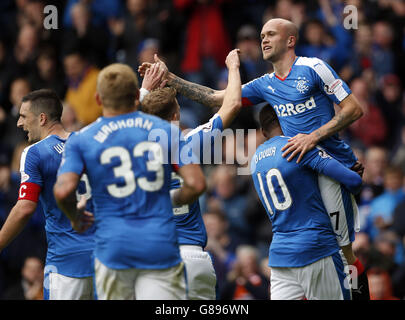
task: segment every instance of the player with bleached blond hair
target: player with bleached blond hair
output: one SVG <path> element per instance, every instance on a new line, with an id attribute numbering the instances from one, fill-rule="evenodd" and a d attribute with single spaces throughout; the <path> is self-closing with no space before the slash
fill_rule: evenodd
<path id="1" fill-rule="evenodd" d="M 192 156 L 189 163 L 184 163 L 179 155 L 184 144 L 177 127 L 157 117 L 137 111 L 139 91 L 136 75 L 129 66 L 122 64 L 113 64 L 103 68 L 98 77 L 96 99 L 103 109 L 103 115 L 92 124 L 73 134 L 66 144 L 62 162 L 54 189 L 55 197 L 61 209 L 71 220 L 76 228 L 81 228 L 82 213 L 77 210 L 74 191 L 82 174 L 87 173 L 95 208 L 96 241 L 94 254 L 95 260 L 95 285 L 98 298 L 102 300 L 146 300 L 177 300 L 186 298 L 186 288 L 184 266 L 180 256 L 175 223 L 172 211 L 172 201 L 177 205 L 183 205 L 195 201 L 205 189 L 205 179 L 199 166 L 193 163 Z M 169 192 L 172 172 L 177 172 L 185 182 L 182 187 L 171 200 Z M 154 133 L 162 133 L 169 138 L 165 141 L 151 138 Z"/>

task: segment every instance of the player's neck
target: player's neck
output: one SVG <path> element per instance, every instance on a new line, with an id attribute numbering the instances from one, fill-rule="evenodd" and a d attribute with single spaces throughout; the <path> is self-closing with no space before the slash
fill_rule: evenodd
<path id="1" fill-rule="evenodd" d="M 109 108 L 103 108 L 103 117 L 113 117 L 129 113 L 137 111 L 138 107 L 134 106 L 130 108 L 115 109 Z"/>
<path id="2" fill-rule="evenodd" d="M 283 79 L 287 77 L 296 59 L 296 56 L 294 51 L 286 53 L 286 54 L 283 58 L 277 61 L 272 63 L 275 74 L 277 77 Z"/>
<path id="3" fill-rule="evenodd" d="M 63 139 L 67 139 L 71 133 L 66 131 L 60 122 L 55 122 L 50 124 L 42 130 L 41 135 L 41 140 L 51 135 L 55 135 Z"/>

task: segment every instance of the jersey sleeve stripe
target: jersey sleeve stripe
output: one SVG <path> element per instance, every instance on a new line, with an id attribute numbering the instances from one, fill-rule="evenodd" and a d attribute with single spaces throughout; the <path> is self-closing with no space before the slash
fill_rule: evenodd
<path id="1" fill-rule="evenodd" d="M 322 60 L 318 59 L 301 57 L 297 63 L 297 65 L 304 65 L 309 67 L 313 69 L 321 79 L 324 84 L 330 86 L 334 83 L 337 79 L 332 72 Z M 335 95 L 338 100 L 341 101 L 346 98 L 350 94 L 342 86 L 336 91 Z"/>

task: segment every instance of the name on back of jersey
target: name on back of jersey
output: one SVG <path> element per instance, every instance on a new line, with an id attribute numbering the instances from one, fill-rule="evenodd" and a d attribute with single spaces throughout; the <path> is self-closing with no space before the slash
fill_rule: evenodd
<path id="1" fill-rule="evenodd" d="M 256 163 L 261 160 L 268 157 L 273 156 L 275 155 L 276 151 L 276 147 L 271 147 L 259 152 L 258 152 L 254 155 L 254 159 L 255 163 Z"/>
<path id="2" fill-rule="evenodd" d="M 276 105 L 273 106 L 279 117 L 285 117 L 294 115 L 299 114 L 316 107 L 316 104 L 313 96 L 312 95 L 309 99 L 302 103 L 297 104 L 295 105 L 292 103 L 288 103 L 284 104 Z"/>

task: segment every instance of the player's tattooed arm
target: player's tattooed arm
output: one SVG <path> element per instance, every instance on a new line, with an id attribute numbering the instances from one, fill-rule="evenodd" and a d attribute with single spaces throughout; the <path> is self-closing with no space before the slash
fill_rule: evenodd
<path id="1" fill-rule="evenodd" d="M 335 134 L 349 126 L 363 115 L 363 110 L 360 104 L 353 94 L 349 94 L 340 104 L 341 110 L 327 123 L 318 129 L 313 132 L 319 139 L 319 141 L 323 140 Z"/>
<path id="2" fill-rule="evenodd" d="M 225 90 L 217 91 L 219 90 L 214 90 L 205 86 L 190 82 L 183 79 L 171 73 L 168 79 L 168 85 L 174 87 L 177 91 L 177 92 L 190 99 L 203 105 L 213 108 L 221 106 L 225 94 Z"/>
<path id="3" fill-rule="evenodd" d="M 194 101 L 213 108 L 221 106 L 225 95 L 225 90 L 214 90 L 205 86 L 190 82 L 185 80 L 170 72 L 167 67 L 165 63 L 155 54 L 154 59 L 155 63 L 159 68 L 159 74 L 162 73 L 162 81 L 166 81 L 167 85 L 175 88 L 177 92 Z M 139 74 L 143 77 L 145 76 L 147 70 L 153 66 L 153 64 L 148 62 L 144 62 L 138 69 Z"/>

